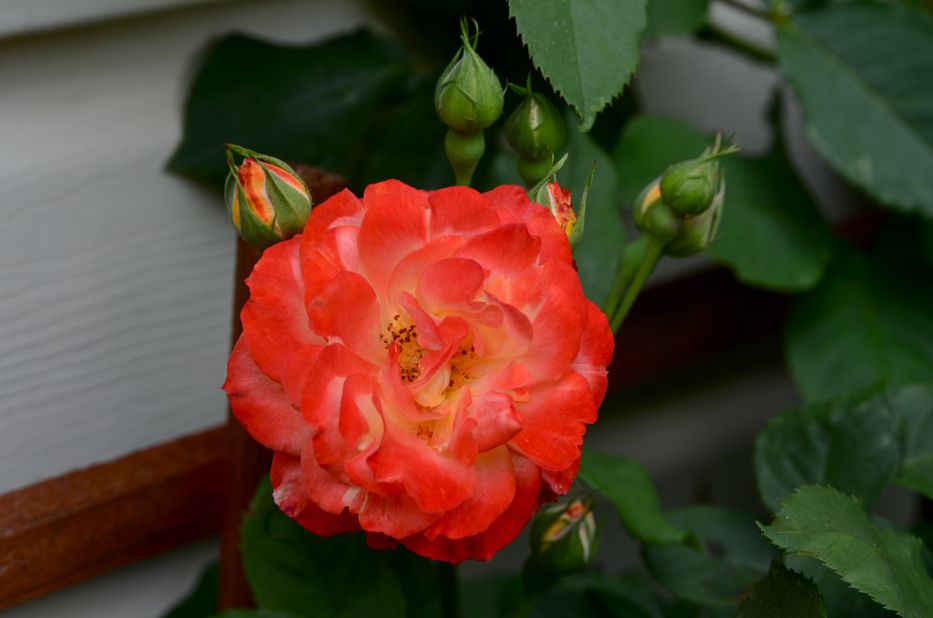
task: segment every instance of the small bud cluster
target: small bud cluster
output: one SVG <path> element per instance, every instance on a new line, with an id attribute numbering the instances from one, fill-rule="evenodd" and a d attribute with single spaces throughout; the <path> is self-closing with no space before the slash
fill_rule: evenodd
<path id="1" fill-rule="evenodd" d="M 247 243 L 261 248 L 265 248 L 301 232 L 310 214 L 312 204 L 309 191 L 299 175 L 286 162 L 229 143 L 226 148 L 229 172 L 225 187 L 225 200 L 229 214 L 236 229 Z M 244 157 L 238 166 L 234 160 L 234 154 Z"/>
<path id="2" fill-rule="evenodd" d="M 674 164 L 668 167 L 663 174 L 645 187 L 635 200 L 634 219 L 637 227 L 657 244 L 662 245 L 665 254 L 675 257 L 686 257 L 700 252 L 709 246 L 715 238 L 721 213 L 725 190 L 724 174 L 720 167 L 720 158 L 739 151 L 737 147 L 730 143 L 723 145 L 718 135 L 715 142 L 700 157 Z"/>

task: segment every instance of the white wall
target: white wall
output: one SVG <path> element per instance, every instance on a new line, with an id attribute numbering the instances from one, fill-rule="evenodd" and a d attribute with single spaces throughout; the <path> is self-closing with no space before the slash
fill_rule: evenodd
<path id="1" fill-rule="evenodd" d="M 357 26 L 365 18 L 359 2 L 268 1 L 260 3 L 217 4 L 61 33 L 0 42 L 0 410 L 0 493 L 222 422 L 225 402 L 221 390 L 229 341 L 234 237 L 218 195 L 163 171 L 163 164 L 180 137 L 181 103 L 192 73 L 193 59 L 211 38 L 236 29 L 284 41 L 305 41 Z"/>

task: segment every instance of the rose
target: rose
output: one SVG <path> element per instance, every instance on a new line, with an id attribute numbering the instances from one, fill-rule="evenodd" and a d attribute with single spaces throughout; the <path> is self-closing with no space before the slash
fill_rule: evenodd
<path id="1" fill-rule="evenodd" d="M 547 210 L 529 201 L 521 188 L 507 185 L 484 194 L 459 186 L 426 193 L 392 180 L 368 186 L 361 201 L 346 189 L 314 209 L 302 234 L 267 249 L 248 280 L 251 295 L 242 312 L 243 332 L 230 358 L 225 386 L 234 413 L 256 440 L 275 451 L 271 474 L 275 501 L 285 513 L 316 534 L 325 535 L 362 529 L 378 547 L 397 541 L 420 555 L 439 560 L 488 559 L 517 536 L 542 501 L 567 492 L 576 474 L 585 426 L 595 421 L 606 387 L 606 369 L 614 344 L 605 316 L 583 294 L 565 234 Z"/>

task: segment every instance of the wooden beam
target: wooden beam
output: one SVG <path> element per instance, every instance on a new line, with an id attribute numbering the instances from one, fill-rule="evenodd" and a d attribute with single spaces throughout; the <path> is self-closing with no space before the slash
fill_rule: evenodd
<path id="1" fill-rule="evenodd" d="M 8 607 L 220 531 L 223 493 L 224 428 L 216 428 L 141 451 L 110 462 L 73 472 L 0 496 L 0 608 Z"/>

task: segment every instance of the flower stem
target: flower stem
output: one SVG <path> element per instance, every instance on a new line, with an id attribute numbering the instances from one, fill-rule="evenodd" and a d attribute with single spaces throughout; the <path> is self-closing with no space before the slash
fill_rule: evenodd
<path id="1" fill-rule="evenodd" d="M 723 45 L 746 55 L 755 60 L 773 65 L 777 60 L 777 56 L 774 51 L 757 45 L 747 40 L 737 36 L 729 31 L 713 24 L 709 24 L 697 32 L 698 38 Z"/>
<path id="2" fill-rule="evenodd" d="M 604 314 L 611 318 L 617 310 L 622 300 L 623 295 L 633 280 L 640 264 L 642 262 L 647 241 L 646 237 L 642 236 L 626 245 L 619 260 L 615 279 L 603 309 Z"/>
<path id="3" fill-rule="evenodd" d="M 643 256 L 633 280 L 626 290 L 623 300 L 611 319 L 610 325 L 613 333 L 617 332 L 627 315 L 648 277 L 652 273 L 662 254 L 663 245 L 646 236 L 647 238 Z"/>
<path id="4" fill-rule="evenodd" d="M 459 582 L 458 565 L 440 561 L 436 562 L 441 596 L 442 614 L 443 618 L 461 618 L 462 614 L 460 600 L 460 591 Z"/>

